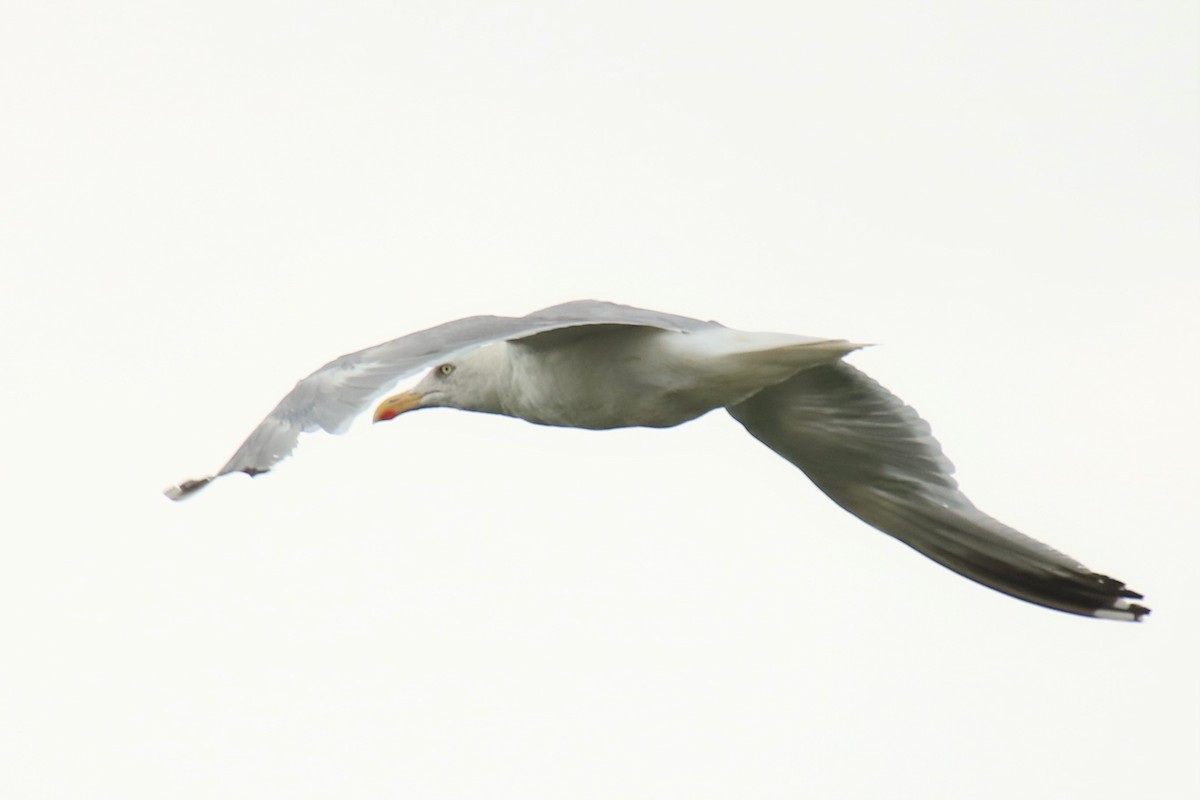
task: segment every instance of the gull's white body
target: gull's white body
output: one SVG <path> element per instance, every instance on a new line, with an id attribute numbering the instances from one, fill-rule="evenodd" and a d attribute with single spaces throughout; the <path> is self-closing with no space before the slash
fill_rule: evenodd
<path id="1" fill-rule="evenodd" d="M 711 322 L 594 301 L 576 301 L 517 318 L 472 316 L 335 359 L 298 383 L 215 475 L 182 483 L 166 492 L 173 500 L 186 497 L 219 476 L 239 471 L 254 475 L 267 471 L 292 450 L 300 433 L 320 429 L 338 433 L 402 378 L 437 364 L 413 389 L 385 400 L 376 411 L 376 421 L 424 407 L 447 407 L 507 415 L 539 424 L 594 429 L 673 426 L 724 407 L 748 432 L 801 470 L 830 498 L 859 518 L 963 576 L 1020 599 L 1066 612 L 1111 619 L 1137 620 L 1149 610 L 1130 601 L 1141 597 L 1117 580 L 1092 572 L 1075 560 L 1008 527 L 977 509 L 958 489 L 950 463 L 918 414 L 876 383 L 840 359 L 860 346 L 843 340 L 737 331 Z"/>
<path id="2" fill-rule="evenodd" d="M 443 378 L 435 372 L 415 389 L 434 392 L 431 401 L 445 394 L 447 385 L 456 389 L 447 405 L 461 409 L 501 414 L 544 425 L 597 429 L 628 427 L 673 427 L 715 409 L 734 405 L 806 368 L 833 361 L 860 346 L 848 342 L 778 334 L 747 333 L 718 326 L 693 333 L 629 326 L 593 326 L 538 334 L 524 340 L 495 342 L 455 359 L 456 374 Z"/>

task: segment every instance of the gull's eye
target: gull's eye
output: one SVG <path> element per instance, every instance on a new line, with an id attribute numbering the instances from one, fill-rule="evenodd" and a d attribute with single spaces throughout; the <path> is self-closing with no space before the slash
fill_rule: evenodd
<path id="1" fill-rule="evenodd" d="M 448 376 L 454 372 L 455 368 L 453 364 L 447 363 L 442 365 L 437 368 L 437 373 L 444 377 Z"/>

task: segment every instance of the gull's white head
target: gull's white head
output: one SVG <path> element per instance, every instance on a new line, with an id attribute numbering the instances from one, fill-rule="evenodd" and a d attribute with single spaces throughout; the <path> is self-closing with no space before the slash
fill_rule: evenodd
<path id="1" fill-rule="evenodd" d="M 441 363 L 428 372 L 422 380 L 411 389 L 389 397 L 381 402 L 374 411 L 373 422 L 389 421 L 406 412 L 423 408 L 445 407 L 488 412 L 499 412 L 495 378 L 498 373 L 497 356 L 502 355 L 502 349 L 494 345 L 466 353 L 452 361 Z"/>

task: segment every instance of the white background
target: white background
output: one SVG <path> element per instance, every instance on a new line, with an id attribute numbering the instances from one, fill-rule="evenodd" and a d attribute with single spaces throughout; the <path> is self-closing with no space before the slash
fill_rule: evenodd
<path id="1" fill-rule="evenodd" d="M 657 3 L 239 2 L 41 2 L 8 7 L 0 40 L 0 405 L 4 412 L 0 577 L 0 783 L 12 798 L 1195 798 L 1200 790 L 1200 589 L 1197 585 L 1196 466 L 1200 14 L 1193 2 Z M 165 485 L 214 470 L 297 379 L 338 354 L 469 313 L 518 314 L 581 296 L 608 299 L 760 329 L 882 343 L 850 358 L 929 418 L 973 499 L 988 512 L 1144 592 L 1155 612 L 1142 626 L 1090 620 L 1033 607 L 969 583 L 849 517 L 720 411 L 676 430 L 591 433 L 439 410 L 303 442 L 295 459 L 257 481 L 234 475 L 179 506 L 158 494 Z"/>

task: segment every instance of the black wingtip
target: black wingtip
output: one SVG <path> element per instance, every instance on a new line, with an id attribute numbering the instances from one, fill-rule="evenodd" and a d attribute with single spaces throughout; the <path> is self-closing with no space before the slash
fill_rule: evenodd
<path id="1" fill-rule="evenodd" d="M 1129 601 L 1145 599 L 1143 595 L 1127 587 L 1123 582 L 1105 575 L 1094 574 L 1094 577 L 1102 588 L 1109 596 L 1108 602 L 1103 606 L 1093 611 L 1092 615 L 1099 618 L 1138 622 L 1144 617 L 1151 613 L 1151 609 L 1146 606 Z"/>
<path id="2" fill-rule="evenodd" d="M 1097 618 L 1124 621 L 1139 622 L 1152 611 L 1148 607 L 1137 604 L 1122 603 L 1106 608 L 1098 609 L 1092 612 L 1092 616 Z"/>
<path id="3" fill-rule="evenodd" d="M 214 479 L 211 476 L 200 479 L 187 480 L 177 485 L 164 490 L 164 495 L 173 501 L 177 502 L 187 498 L 204 487 Z"/>
<path id="4" fill-rule="evenodd" d="M 238 470 L 224 471 L 199 479 L 188 480 L 164 490 L 164 494 L 170 499 L 177 502 L 186 499 L 200 490 L 217 478 L 232 472 L 242 472 L 253 478 L 269 472 L 270 468 L 260 469 L 252 467 L 246 467 Z"/>
<path id="5" fill-rule="evenodd" d="M 1093 575 L 1108 597 L 1106 604 L 1092 611 L 1092 616 L 1105 619 L 1139 622 L 1144 617 L 1151 613 L 1151 609 L 1146 606 L 1129 601 L 1143 599 L 1143 595 L 1126 587 L 1123 582 L 1105 575 Z"/>

